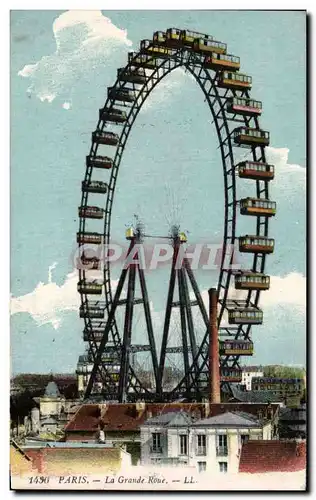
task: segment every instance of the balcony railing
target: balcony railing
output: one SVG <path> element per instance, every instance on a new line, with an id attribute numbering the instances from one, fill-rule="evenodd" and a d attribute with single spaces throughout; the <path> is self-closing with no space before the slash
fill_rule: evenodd
<path id="1" fill-rule="evenodd" d="M 199 456 L 206 456 L 206 447 L 198 447 L 196 451 L 196 455 Z"/>
<path id="2" fill-rule="evenodd" d="M 150 449 L 151 453 L 161 454 L 162 452 L 162 447 L 160 446 L 151 446 Z"/>
<path id="3" fill-rule="evenodd" d="M 216 455 L 219 456 L 227 456 L 228 454 L 228 448 L 223 446 L 221 447 L 217 447 L 216 450 Z"/>

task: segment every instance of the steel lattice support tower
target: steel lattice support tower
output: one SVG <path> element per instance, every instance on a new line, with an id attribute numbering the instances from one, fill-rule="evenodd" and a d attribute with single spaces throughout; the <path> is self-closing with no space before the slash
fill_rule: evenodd
<path id="1" fill-rule="evenodd" d="M 99 369 L 102 364 L 102 356 L 109 338 L 109 335 L 118 306 L 125 305 L 125 315 L 123 337 L 123 341 L 117 352 L 120 359 L 120 364 L 119 381 L 117 389 L 116 399 L 120 402 L 126 401 L 130 380 L 130 378 L 135 376 L 131 372 L 131 364 L 130 360 L 132 333 L 133 317 L 134 308 L 135 304 L 143 304 L 146 321 L 147 333 L 149 343 L 156 386 L 158 378 L 158 365 L 155 341 L 150 311 L 148 295 L 140 254 L 137 247 L 141 240 L 140 234 L 136 231 L 131 240 L 126 259 L 117 287 L 110 312 L 108 317 L 102 339 L 99 346 L 85 393 L 85 398 L 89 398 L 93 390 L 93 386 Z M 135 299 L 135 291 L 136 279 L 137 273 L 139 278 L 142 297 Z M 126 299 L 122 298 L 123 287 L 127 280 L 127 295 Z"/>

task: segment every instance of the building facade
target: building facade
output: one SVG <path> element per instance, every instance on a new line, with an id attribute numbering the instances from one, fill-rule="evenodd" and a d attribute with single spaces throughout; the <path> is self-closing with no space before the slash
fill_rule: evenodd
<path id="1" fill-rule="evenodd" d="M 48 443 L 40 443 L 24 446 L 23 451 L 32 461 L 34 471 L 42 474 L 67 476 L 68 475 L 107 474 L 114 474 L 119 471 L 128 469 L 131 465 L 131 456 L 125 449 L 104 444 L 88 443 L 72 443 L 50 442 Z"/>
<path id="2" fill-rule="evenodd" d="M 64 429 L 64 441 L 69 442 L 105 442 L 111 444 L 125 445 L 127 451 L 131 454 L 133 466 L 141 463 L 141 428 L 147 420 L 153 417 L 165 415 L 167 413 L 179 414 L 182 409 L 192 418 L 192 422 L 206 418 L 222 415 L 228 412 L 246 412 L 257 418 L 270 421 L 273 429 L 273 437 L 277 439 L 279 405 L 275 404 L 221 403 L 217 404 L 203 403 L 150 403 L 140 402 L 135 404 L 125 403 L 82 404 Z"/>
<path id="3" fill-rule="evenodd" d="M 168 413 L 148 419 L 141 427 L 141 465 L 152 465 L 193 466 L 200 472 L 227 472 L 234 473 L 238 472 L 239 459 L 242 445 L 249 440 L 272 440 L 273 432 L 271 421 L 259 418 L 243 412 L 228 412 L 213 417 L 194 420 L 187 412 L 180 411 L 176 413 Z"/>
<path id="4" fill-rule="evenodd" d="M 243 367 L 242 368 L 242 378 L 241 385 L 245 386 L 247 391 L 250 391 L 252 388 L 252 379 L 255 377 L 262 377 L 265 375 L 261 366 L 245 366 Z"/>
<path id="5" fill-rule="evenodd" d="M 299 406 L 301 400 L 303 396 L 305 386 L 304 379 L 294 378 L 287 378 L 267 377 L 257 376 L 252 378 L 252 385 L 251 387 L 253 391 L 259 391 L 265 390 L 270 391 L 277 396 L 281 398 L 285 401 L 287 406 Z"/>
<path id="6" fill-rule="evenodd" d="M 295 408 L 280 408 L 279 431 L 280 439 L 306 439 L 307 435 L 307 414 L 306 405 L 302 405 Z"/>

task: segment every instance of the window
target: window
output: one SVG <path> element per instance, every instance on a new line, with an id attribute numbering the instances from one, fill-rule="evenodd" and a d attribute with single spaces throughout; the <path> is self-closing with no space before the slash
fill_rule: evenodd
<path id="1" fill-rule="evenodd" d="M 156 452 L 160 453 L 162 451 L 161 444 L 161 433 L 153 433 L 152 436 L 152 452 Z"/>
<path id="2" fill-rule="evenodd" d="M 206 435 L 204 435 L 200 434 L 202 435 L 197 435 L 197 455 L 206 455 Z"/>
<path id="3" fill-rule="evenodd" d="M 249 435 L 240 435 L 241 444 L 243 445 L 244 444 L 248 442 L 249 440 Z"/>
<path id="4" fill-rule="evenodd" d="M 206 471 L 206 462 L 200 462 L 196 463 L 198 464 L 198 472 L 200 473 Z"/>
<path id="5" fill-rule="evenodd" d="M 217 435 L 217 456 L 227 456 L 228 452 L 227 451 L 227 435 L 223 435 Z"/>
<path id="6" fill-rule="evenodd" d="M 188 453 L 188 449 L 187 443 L 188 445 L 187 435 L 181 435 L 179 436 L 180 440 L 180 455 L 187 455 Z"/>
<path id="7" fill-rule="evenodd" d="M 219 462 L 219 468 L 221 473 L 227 473 L 227 462 Z"/>

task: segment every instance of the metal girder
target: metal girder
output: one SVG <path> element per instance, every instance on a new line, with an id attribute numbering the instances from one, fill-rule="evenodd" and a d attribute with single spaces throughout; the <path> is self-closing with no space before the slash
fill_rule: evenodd
<path id="1" fill-rule="evenodd" d="M 166 352 L 166 347 L 167 347 L 171 316 L 174 291 L 176 279 L 176 272 L 175 265 L 178 253 L 177 254 L 177 249 L 174 249 L 173 258 L 169 281 L 169 285 L 165 316 L 162 341 L 161 345 L 160 358 L 158 370 L 158 380 L 157 393 L 162 394 L 163 373 L 164 371 Z"/>
<path id="2" fill-rule="evenodd" d="M 129 349 L 131 353 L 144 352 L 152 351 L 151 350 L 151 346 L 149 345 L 131 344 Z M 105 346 L 104 350 L 102 351 L 105 353 L 109 352 L 109 353 L 113 352 L 117 352 L 117 347 L 115 346 Z"/>
<path id="3" fill-rule="evenodd" d="M 122 347 L 121 361 L 119 383 L 119 402 L 125 402 L 127 394 L 128 374 L 130 364 L 129 359 L 132 330 L 133 310 L 134 304 L 135 282 L 135 265 L 131 264 L 129 267 L 129 273 L 127 295 L 126 310 L 125 314 L 124 331 Z"/>
<path id="4" fill-rule="evenodd" d="M 184 369 L 185 381 L 188 386 L 189 379 L 189 353 L 188 349 L 187 328 L 187 321 L 186 312 L 185 299 L 182 281 L 181 269 L 178 269 L 177 272 L 178 283 L 178 287 L 180 302 L 180 308 L 181 330 L 182 337 L 183 353 Z"/>
<path id="5" fill-rule="evenodd" d="M 96 375 L 103 362 L 102 357 L 105 352 L 116 352 L 119 360 L 120 358 L 120 373 L 118 386 L 116 389 L 116 398 L 121 402 L 126 401 L 128 393 L 130 387 L 139 394 L 140 392 L 144 392 L 140 382 L 132 370 L 130 362 L 130 353 L 150 351 L 152 359 L 155 378 L 157 381 L 157 374 L 158 366 L 155 342 L 152 325 L 146 284 L 143 272 L 139 265 L 138 261 L 131 262 L 123 267 L 112 305 L 104 330 L 103 337 L 94 350 L 94 363 L 85 394 L 85 398 L 90 396 L 96 379 Z M 144 311 L 146 319 L 147 330 L 149 342 L 149 346 L 132 346 L 131 342 L 132 338 L 132 333 L 133 311 L 135 305 L 142 303 L 144 306 Z M 122 346 L 108 345 L 110 330 L 114 320 L 117 307 L 122 305 L 126 305 Z M 140 281 L 142 298 L 135 298 L 135 293 L 136 271 L 138 271 Z M 121 295 L 126 278 L 128 277 L 128 286 L 126 299 L 121 299 Z M 127 260 L 133 251 L 137 239 L 132 239 L 127 255 Z"/>

